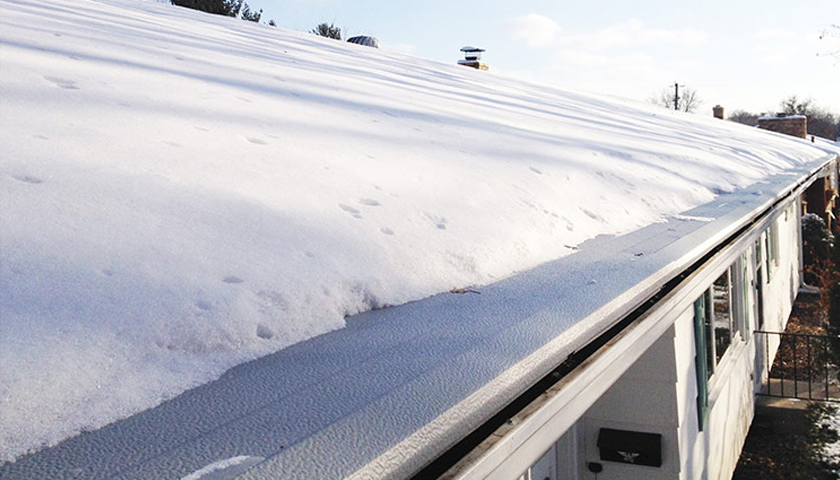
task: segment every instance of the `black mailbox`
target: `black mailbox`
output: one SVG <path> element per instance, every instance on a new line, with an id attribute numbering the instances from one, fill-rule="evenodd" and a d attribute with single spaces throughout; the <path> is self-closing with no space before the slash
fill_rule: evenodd
<path id="1" fill-rule="evenodd" d="M 601 428 L 599 432 L 597 444 L 600 452 L 600 460 L 607 461 L 657 467 L 661 467 L 662 463 L 661 446 L 661 434 L 638 432 Z"/>

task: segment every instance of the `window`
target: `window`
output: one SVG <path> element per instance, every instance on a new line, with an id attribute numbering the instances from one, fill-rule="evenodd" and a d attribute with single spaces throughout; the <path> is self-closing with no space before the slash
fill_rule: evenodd
<path id="1" fill-rule="evenodd" d="M 714 282 L 711 290 L 712 294 L 713 315 L 709 316 L 706 321 L 709 328 L 713 328 L 714 332 L 707 338 L 714 338 L 715 363 L 718 364 L 732 341 L 732 336 L 733 332 L 732 323 L 730 276 L 730 268 Z"/>
<path id="2" fill-rule="evenodd" d="M 699 425 L 701 432 L 705 426 L 709 402 L 709 384 L 726 354 L 734 344 L 745 341 L 748 328 L 748 298 L 747 283 L 749 263 L 749 256 L 744 252 L 730 267 L 726 269 L 694 303 L 694 319 L 696 356 L 695 361 L 698 390 L 697 400 Z"/>

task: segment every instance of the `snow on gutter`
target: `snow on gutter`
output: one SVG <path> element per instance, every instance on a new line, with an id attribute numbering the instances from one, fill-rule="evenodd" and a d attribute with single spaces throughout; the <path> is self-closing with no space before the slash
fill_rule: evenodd
<path id="1" fill-rule="evenodd" d="M 471 410 L 489 396 L 514 389 L 525 378 L 549 375 L 558 365 L 551 360 L 571 355 L 594 340 L 593 334 L 604 332 L 638 309 L 676 278 L 679 284 L 627 328 L 608 340 L 597 352 L 511 420 L 505 423 L 441 478 L 474 479 L 512 479 L 533 464 L 552 443 L 578 420 L 618 378 L 672 325 L 674 309 L 683 307 L 689 300 L 697 297 L 753 240 L 751 233 L 764 231 L 780 212 L 779 205 L 802 194 L 807 187 L 839 158 L 835 154 L 818 160 L 816 168 L 787 181 L 789 186 L 747 211 L 740 208 L 707 224 L 705 215 L 731 200 L 729 195 L 722 196 L 710 204 L 694 209 L 688 217 L 700 216 L 702 225 L 693 234 L 665 248 L 671 250 L 685 249 L 685 253 L 595 312 L 459 404 L 352 476 L 353 480 L 403 477 L 409 460 L 417 457 L 418 445 L 422 445 L 471 414 Z M 704 239 L 692 247 L 684 248 L 699 239 Z M 648 228 L 662 230 L 661 223 Z M 429 476 L 422 473 L 414 478 Z"/>

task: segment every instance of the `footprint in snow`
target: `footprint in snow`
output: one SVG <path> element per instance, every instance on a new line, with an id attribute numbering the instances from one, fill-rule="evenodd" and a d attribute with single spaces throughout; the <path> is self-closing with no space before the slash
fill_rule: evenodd
<path id="1" fill-rule="evenodd" d="M 374 199 L 363 198 L 359 200 L 360 204 L 368 206 L 381 206 L 381 203 Z"/>
<path id="2" fill-rule="evenodd" d="M 587 209 L 581 209 L 582 212 L 589 217 L 594 220 L 599 221 L 604 220 L 600 216 L 593 212 Z"/>
<path id="3" fill-rule="evenodd" d="M 253 137 L 247 137 L 247 139 L 250 143 L 258 145 L 269 145 L 266 141 L 259 138 Z"/>
<path id="4" fill-rule="evenodd" d="M 382 233 L 386 235 L 394 235 L 394 231 L 391 229 L 387 227 L 383 227 L 380 229 L 381 233 Z"/>
<path id="5" fill-rule="evenodd" d="M 529 167 L 530 170 L 535 173 L 539 175 L 542 175 L 543 172 L 538 169 L 533 167 Z"/>
<path id="6" fill-rule="evenodd" d="M 200 300 L 195 303 L 196 307 L 204 311 L 208 311 L 212 309 L 212 305 L 208 302 L 203 300 Z"/>
<path id="7" fill-rule="evenodd" d="M 33 176 L 25 175 L 11 175 L 11 178 L 24 183 L 33 184 L 40 184 L 44 182 L 41 179 Z"/>
<path id="8" fill-rule="evenodd" d="M 348 213 L 355 218 L 360 219 L 362 218 L 361 213 L 359 210 L 353 207 L 343 204 L 338 204 L 338 207 L 344 211 Z"/>
<path id="9" fill-rule="evenodd" d="M 274 335 L 273 331 L 268 327 L 263 324 L 258 324 L 256 334 L 259 338 L 268 340 L 272 338 Z"/>
<path id="10" fill-rule="evenodd" d="M 44 79 L 51 82 L 57 86 L 63 89 L 77 90 L 80 88 L 76 85 L 76 81 L 62 78 L 58 77 L 48 76 L 43 76 Z"/>
<path id="11" fill-rule="evenodd" d="M 448 222 L 447 218 L 437 216 L 424 212 L 423 215 L 424 216 L 435 224 L 436 228 L 442 230 L 446 230 L 446 225 Z"/>
<path id="12" fill-rule="evenodd" d="M 227 284 L 240 284 L 244 282 L 244 280 L 236 276 L 225 276 L 222 281 Z"/>

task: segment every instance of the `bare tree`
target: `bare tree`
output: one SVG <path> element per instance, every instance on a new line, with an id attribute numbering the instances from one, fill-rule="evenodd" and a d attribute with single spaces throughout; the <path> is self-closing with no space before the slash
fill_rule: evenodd
<path id="1" fill-rule="evenodd" d="M 689 87 L 682 87 L 675 84 L 675 86 L 665 88 L 660 91 L 649 98 L 648 102 L 671 109 L 687 112 L 694 112 L 703 102 L 696 90 Z"/>
<path id="2" fill-rule="evenodd" d="M 782 113 L 789 115 L 808 115 L 808 114 L 812 108 L 812 99 L 799 99 L 796 95 L 792 95 L 784 99 L 780 102 L 780 106 L 782 109 Z"/>
<path id="3" fill-rule="evenodd" d="M 319 36 L 340 40 L 342 39 L 341 34 L 341 29 L 333 24 L 328 24 L 324 22 L 318 25 L 313 29 L 309 32 Z"/>
<path id="4" fill-rule="evenodd" d="M 840 62 L 840 25 L 836 24 L 832 24 L 831 26 L 824 29 L 819 38 L 823 41 L 827 43 L 828 50 L 824 53 L 817 55 L 820 56 L 829 56 Z"/>
<path id="5" fill-rule="evenodd" d="M 748 112 L 744 110 L 734 110 L 729 116 L 727 120 L 746 125 L 753 126 L 758 126 L 758 121 L 759 115 L 754 113 Z"/>

